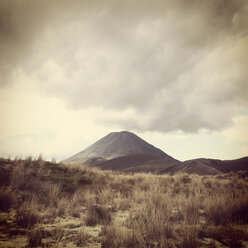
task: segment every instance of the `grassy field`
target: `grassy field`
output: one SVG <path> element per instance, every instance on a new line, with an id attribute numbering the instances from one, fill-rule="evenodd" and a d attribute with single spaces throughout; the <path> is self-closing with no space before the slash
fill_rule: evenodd
<path id="1" fill-rule="evenodd" d="M 19 159 L 11 160 L 0 158 L 0 247 L 95 247 L 112 248 L 131 247 L 135 248 L 176 247 L 188 248 L 203 247 L 226 247 L 235 248 L 248 247 L 248 172 L 212 176 L 202 176 L 182 174 L 173 176 L 165 175 L 139 174 L 125 174 L 77 166 L 67 166 L 53 162 L 45 162 L 42 158 L 34 159 L 30 158 L 23 160 Z"/>

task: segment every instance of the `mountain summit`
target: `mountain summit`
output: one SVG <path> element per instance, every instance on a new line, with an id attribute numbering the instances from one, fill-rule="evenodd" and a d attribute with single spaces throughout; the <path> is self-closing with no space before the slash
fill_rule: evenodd
<path id="1" fill-rule="evenodd" d="M 85 161 L 85 159 L 93 158 L 97 158 L 107 160 L 115 158 L 121 157 L 132 154 L 143 153 L 156 155 L 161 156 L 169 156 L 161 150 L 148 143 L 133 133 L 125 131 L 120 132 L 113 132 L 107 135 L 101 139 L 84 150 L 65 160 L 65 162 L 74 162 Z"/>
<path id="2" fill-rule="evenodd" d="M 63 161 L 63 162 L 68 163 L 80 163 L 91 166 L 97 166 L 103 169 L 119 170 L 126 171 L 148 171 L 152 172 L 166 169 L 172 164 L 180 162 L 171 157 L 161 150 L 155 147 L 139 137 L 133 133 L 125 131 L 119 132 L 113 132 L 107 135 L 101 139 L 84 150 Z"/>

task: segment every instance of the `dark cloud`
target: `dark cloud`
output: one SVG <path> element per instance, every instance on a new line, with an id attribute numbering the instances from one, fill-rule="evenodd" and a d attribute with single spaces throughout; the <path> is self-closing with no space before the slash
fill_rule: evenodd
<path id="1" fill-rule="evenodd" d="M 230 124 L 231 119 L 241 106 L 247 109 L 247 77 L 248 51 L 247 47 L 248 39 L 247 17 L 248 5 L 246 0 L 215 0 L 211 1 L 193 0 L 184 0 L 150 1 L 146 0 L 130 1 L 49 1 L 7 0 L 1 2 L 0 21 L 0 59 L 1 85 L 18 69 L 30 76 L 34 81 L 38 90 L 42 88 L 45 94 L 65 98 L 72 108 L 99 107 L 107 111 L 116 111 L 120 114 L 101 120 L 106 123 L 113 122 L 126 128 L 141 130 L 155 130 L 163 132 L 182 130 L 186 132 L 195 132 L 202 128 L 216 130 Z"/>
<path id="2" fill-rule="evenodd" d="M 39 32 L 40 28 L 42 28 L 41 24 L 44 19 L 43 12 L 45 6 L 42 6 L 41 1 L 25 1 L 12 0 L 14 1 L 3 0 L 0 4 L 0 65 L 1 85 L 7 83 L 13 72 L 13 71 L 17 69 L 19 64 L 29 56 L 32 49 L 34 45 L 34 41 Z"/>

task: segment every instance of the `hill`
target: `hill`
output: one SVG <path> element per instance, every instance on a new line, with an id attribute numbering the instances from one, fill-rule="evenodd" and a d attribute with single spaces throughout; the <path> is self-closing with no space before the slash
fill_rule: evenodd
<path id="1" fill-rule="evenodd" d="M 248 157 L 238 159 L 234 160 L 224 160 L 210 159 L 202 158 L 184 161 L 184 162 L 176 164 L 162 171 L 161 170 L 161 174 L 168 174 L 185 173 L 203 175 L 216 175 L 218 174 L 234 172 L 248 170 Z"/>

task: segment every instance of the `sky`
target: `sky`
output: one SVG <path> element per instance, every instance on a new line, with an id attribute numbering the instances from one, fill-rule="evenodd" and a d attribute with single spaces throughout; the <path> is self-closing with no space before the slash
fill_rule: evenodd
<path id="1" fill-rule="evenodd" d="M 46 159 L 62 160 L 82 150 L 110 132 L 125 130 L 133 132 L 177 159 L 184 160 L 202 157 L 222 159 L 232 159 L 248 156 L 248 0 L 213 0 L 209 1 L 195 0 L 125 0 L 0 0 L 0 157 L 11 157 L 42 156 Z"/>

